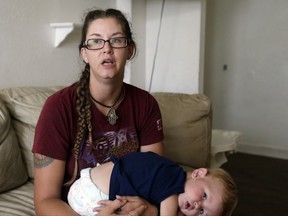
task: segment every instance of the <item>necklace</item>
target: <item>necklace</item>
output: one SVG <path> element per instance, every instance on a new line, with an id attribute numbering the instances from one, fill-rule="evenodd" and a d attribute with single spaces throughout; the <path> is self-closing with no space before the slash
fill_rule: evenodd
<path id="1" fill-rule="evenodd" d="M 90 93 L 90 98 L 96 103 L 104 107 L 109 109 L 106 115 L 108 122 L 112 125 L 114 125 L 116 122 L 118 118 L 118 116 L 116 114 L 116 110 L 117 108 L 120 104 L 124 98 L 125 96 L 125 89 L 124 86 L 121 90 L 120 94 L 112 106 L 109 106 L 104 104 L 100 102 L 94 98 L 93 98 L 91 94 Z"/>

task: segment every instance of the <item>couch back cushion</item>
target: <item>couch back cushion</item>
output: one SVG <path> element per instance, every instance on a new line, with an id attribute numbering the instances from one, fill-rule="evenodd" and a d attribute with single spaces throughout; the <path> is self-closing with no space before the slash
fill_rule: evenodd
<path id="1" fill-rule="evenodd" d="M 63 87 L 16 87 L 14 88 L 0 89 L 0 98 L 5 104 L 8 109 L 10 114 L 12 118 L 12 124 L 15 130 L 21 148 L 25 163 L 28 174 L 30 178 L 34 178 L 33 167 L 33 155 L 31 151 L 33 143 L 35 130 L 36 125 L 42 108 L 48 96 L 61 89 Z"/>
<path id="2" fill-rule="evenodd" d="M 212 128 L 212 114 L 211 103 L 208 97 L 202 94 L 166 93 L 162 92 L 160 93 L 152 93 L 158 102 L 162 115 L 164 134 L 165 138 L 164 139 L 165 155 L 169 158 L 183 166 L 196 168 L 201 167 L 208 167 L 210 164 L 211 138 Z"/>
<path id="3" fill-rule="evenodd" d="M 196 94 L 166 93 L 151 93 L 158 101 L 162 115 L 165 139 L 164 141 L 165 147 L 165 154 L 171 159 L 185 167 L 209 167 L 211 144 L 211 104 L 209 99 L 206 95 Z M 48 96 L 49 96 L 64 87 L 29 87 L 9 88 L 0 90 L 0 100 L 2 100 L 7 108 L 12 118 L 12 124 L 15 130 L 24 159 L 27 171 L 30 178 L 34 178 L 33 167 L 33 155 L 31 151 L 34 138 L 35 129 L 42 107 Z"/>
<path id="4" fill-rule="evenodd" d="M 27 171 L 24 163 L 18 141 L 14 130 L 11 124 L 11 120 L 10 115 L 4 103 L 0 99 L 0 177 L 0 193 L 17 187 L 25 183 L 28 179 Z"/>

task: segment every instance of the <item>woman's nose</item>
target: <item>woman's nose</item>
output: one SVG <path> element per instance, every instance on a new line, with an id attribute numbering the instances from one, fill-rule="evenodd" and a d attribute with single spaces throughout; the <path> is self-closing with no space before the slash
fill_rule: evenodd
<path id="1" fill-rule="evenodd" d="M 103 48 L 104 52 L 105 53 L 112 54 L 113 50 L 113 49 L 109 42 L 107 41 L 106 41 Z"/>

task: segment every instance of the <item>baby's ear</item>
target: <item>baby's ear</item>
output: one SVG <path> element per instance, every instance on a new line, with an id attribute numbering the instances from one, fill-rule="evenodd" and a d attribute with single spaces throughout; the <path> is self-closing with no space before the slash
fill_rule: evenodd
<path id="1" fill-rule="evenodd" d="M 206 175 L 208 172 L 209 171 L 205 168 L 197 168 L 199 169 L 195 169 L 192 173 L 192 175 L 191 173 L 192 178 L 200 178 L 206 176 Z"/>

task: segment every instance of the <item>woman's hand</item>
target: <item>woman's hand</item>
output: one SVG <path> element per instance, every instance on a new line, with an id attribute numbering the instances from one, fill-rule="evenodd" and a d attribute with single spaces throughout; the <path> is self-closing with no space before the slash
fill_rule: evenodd
<path id="1" fill-rule="evenodd" d="M 157 216 L 158 214 L 158 209 L 153 205 L 148 202 L 144 199 L 136 196 L 118 196 L 117 199 L 123 199 L 128 201 L 121 209 L 121 213 L 122 211 L 126 213 L 142 205 L 146 206 L 146 210 L 140 215 L 143 216 Z"/>
<path id="2" fill-rule="evenodd" d="M 99 202 L 99 204 L 105 205 L 104 206 L 95 208 L 95 209 L 93 210 L 98 212 L 97 216 L 116 216 L 123 215 L 128 216 L 126 215 L 133 216 L 142 216 L 146 208 L 146 205 L 140 205 L 137 207 L 128 212 L 122 211 L 122 209 L 128 202 L 128 200 L 121 197 L 116 197 L 118 198 L 113 201 L 105 200 Z"/>
<path id="3" fill-rule="evenodd" d="M 157 216 L 158 214 L 158 210 L 156 207 L 152 205 L 144 199 L 141 198 L 136 196 L 117 196 L 117 199 L 113 201 L 105 200 L 99 202 L 102 206 L 103 207 L 98 207 L 93 210 L 95 210 L 102 214 L 99 216 L 106 215 L 113 215 L 111 216 L 118 215 L 123 215 L 128 216 L 126 215 L 135 216 Z"/>

